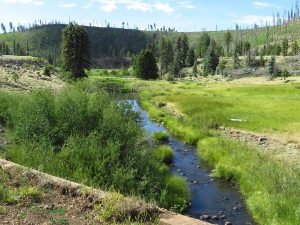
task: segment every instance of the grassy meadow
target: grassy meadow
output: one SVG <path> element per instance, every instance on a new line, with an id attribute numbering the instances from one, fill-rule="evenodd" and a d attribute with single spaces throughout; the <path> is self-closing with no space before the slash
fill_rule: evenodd
<path id="1" fill-rule="evenodd" d="M 274 159 L 272 153 L 267 153 L 241 142 L 221 137 L 218 131 L 219 126 L 231 127 L 243 130 L 277 136 L 286 137 L 293 142 L 299 142 L 300 118 L 300 84 L 276 84 L 268 83 L 260 84 L 218 83 L 176 82 L 154 81 L 128 81 L 128 86 L 133 86 L 139 90 L 140 102 L 154 120 L 161 122 L 169 129 L 171 133 L 179 137 L 189 144 L 198 144 L 200 156 L 215 168 L 214 176 L 235 182 L 244 196 L 249 211 L 258 224 L 271 225 L 295 225 L 300 223 L 299 208 L 300 172 L 298 167 L 288 167 L 281 162 Z M 233 120 L 242 120 L 242 122 L 231 121 Z"/>
<path id="2" fill-rule="evenodd" d="M 175 83 L 163 82 L 136 82 L 134 85 L 139 88 L 143 105 L 148 109 L 150 114 L 156 119 L 163 121 L 171 129 L 179 129 L 181 123 L 190 128 L 189 135 L 192 135 L 191 131 L 193 131 L 199 134 L 209 132 L 221 126 L 238 128 L 239 129 L 278 136 L 285 136 L 289 141 L 296 142 L 300 142 L 300 84 L 264 84 L 256 85 L 224 83 L 208 83 L 182 82 Z M 176 110 L 183 114 L 182 118 L 174 120 L 173 116 L 169 114 L 170 106 L 176 117 Z M 195 144 L 197 140 L 197 134 L 185 141 Z M 161 108 L 155 107 L 158 102 L 167 102 L 167 107 Z M 185 139 L 184 131 L 178 132 L 179 136 Z"/>

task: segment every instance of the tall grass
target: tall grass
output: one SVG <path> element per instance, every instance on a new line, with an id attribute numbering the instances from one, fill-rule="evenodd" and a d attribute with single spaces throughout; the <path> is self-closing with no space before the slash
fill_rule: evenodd
<path id="1" fill-rule="evenodd" d="M 203 159 L 207 161 L 216 168 L 214 176 L 229 180 L 232 180 L 236 182 L 244 196 L 249 210 L 255 219 L 259 224 L 270 225 L 279 225 L 286 224 L 293 225 L 300 224 L 300 170 L 296 168 L 291 168 L 280 163 L 275 162 L 271 157 L 243 144 L 239 142 L 223 138 L 207 138 L 198 143 L 199 153 Z"/>
<path id="2" fill-rule="evenodd" d="M 163 168 L 163 164 L 158 161 L 149 145 L 144 140 L 144 133 L 137 121 L 139 116 L 130 110 L 130 106 L 126 104 L 118 105 L 110 99 L 107 93 L 101 90 L 97 82 L 83 81 L 67 88 L 61 92 L 56 94 L 46 90 L 42 90 L 26 94 L 15 94 L 0 92 L 0 98 L 1 112 L 0 117 L 11 130 L 11 145 L 4 153 L 6 157 L 17 163 L 44 171 L 54 175 L 80 182 L 107 190 L 114 190 L 124 194 L 137 195 L 152 201 L 159 201 L 167 185 L 165 181 L 169 176 Z"/>

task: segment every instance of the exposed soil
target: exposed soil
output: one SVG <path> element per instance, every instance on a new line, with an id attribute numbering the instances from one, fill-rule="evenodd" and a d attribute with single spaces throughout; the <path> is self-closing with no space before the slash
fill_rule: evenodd
<path id="1" fill-rule="evenodd" d="M 37 187 L 41 193 L 40 199 L 25 198 L 20 200 L 18 203 L 10 205 L 0 205 L 0 224 L 26 224 L 30 225 L 51 224 L 84 224 L 99 223 L 97 217 L 93 212 L 93 208 L 94 204 L 90 200 L 89 196 L 84 196 L 68 195 L 62 191 L 61 187 L 56 187 L 49 184 L 42 186 L 36 183 L 35 177 L 24 176 L 24 174 L 18 175 L 20 176 L 9 174 L 10 178 L 9 183 L 10 187 L 20 188 L 19 176 L 23 178 L 27 177 L 29 183 L 26 185 Z"/>
<path id="2" fill-rule="evenodd" d="M 47 63 L 36 58 L 28 57 L 4 56 L 0 56 L 0 90 L 15 91 L 30 91 L 36 89 L 45 88 L 49 88 L 55 91 L 61 90 L 64 86 L 63 81 L 59 77 L 57 72 L 53 71 L 51 72 L 50 76 L 44 75 L 44 67 Z"/>
<path id="3" fill-rule="evenodd" d="M 221 127 L 220 129 L 223 136 L 233 138 L 254 146 L 260 149 L 268 152 L 272 154 L 275 158 L 279 160 L 283 160 L 294 165 L 299 165 L 300 155 L 300 147 L 299 143 L 290 143 L 283 139 L 279 138 L 271 137 L 271 135 L 258 134 L 253 132 L 244 131 L 233 128 L 229 128 Z"/>

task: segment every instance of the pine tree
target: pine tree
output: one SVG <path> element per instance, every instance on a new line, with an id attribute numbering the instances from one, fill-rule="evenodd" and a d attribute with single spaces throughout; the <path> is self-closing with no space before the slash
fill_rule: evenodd
<path id="1" fill-rule="evenodd" d="M 240 62 L 238 50 L 238 49 L 237 45 L 234 50 L 233 57 L 233 67 L 234 69 L 238 69 L 240 66 Z"/>
<path id="2" fill-rule="evenodd" d="M 232 35 L 230 31 L 227 31 L 225 34 L 225 38 L 224 36 L 226 47 L 226 51 L 228 57 L 229 55 L 229 51 L 230 45 L 232 41 L 233 40 Z"/>
<path id="3" fill-rule="evenodd" d="M 181 43 L 182 59 L 182 63 L 183 67 L 187 65 L 187 61 L 186 61 L 187 59 L 189 48 L 188 38 L 186 34 L 185 33 L 181 39 Z"/>
<path id="4" fill-rule="evenodd" d="M 160 56 L 159 54 L 160 69 L 161 75 L 167 73 L 171 68 L 173 61 L 173 57 L 174 53 L 173 52 L 173 48 L 172 43 L 164 38 L 163 37 L 160 41 Z"/>
<path id="5" fill-rule="evenodd" d="M 219 56 L 216 54 L 214 49 L 210 46 L 204 59 L 203 70 L 205 76 L 209 75 L 210 74 L 214 75 L 216 71 L 216 69 L 219 63 Z"/>
<path id="6" fill-rule="evenodd" d="M 153 79 L 157 79 L 158 77 L 158 70 L 156 60 L 152 52 L 148 50 L 144 50 L 146 51 L 142 51 L 139 55 L 137 55 L 134 61 L 133 70 L 134 70 L 134 74 L 139 78 L 147 80 Z"/>
<path id="7" fill-rule="evenodd" d="M 276 75 L 275 72 L 275 60 L 276 62 L 275 56 L 271 56 L 273 57 L 269 60 L 268 65 L 268 71 L 271 76 L 275 76 Z"/>
<path id="8" fill-rule="evenodd" d="M 198 72 L 197 62 L 195 60 L 193 67 L 193 71 L 192 72 L 193 76 L 197 76 Z"/>
<path id="9" fill-rule="evenodd" d="M 196 60 L 195 51 L 193 48 L 190 48 L 188 52 L 187 60 L 185 61 L 187 61 L 187 65 L 190 67 L 194 65 Z"/>
<path id="10" fill-rule="evenodd" d="M 282 47 L 281 48 L 283 56 L 287 56 L 288 52 L 289 44 L 288 45 L 288 40 L 285 38 L 282 42 Z"/>
<path id="11" fill-rule="evenodd" d="M 72 78 L 76 79 L 86 77 L 85 69 L 90 69 L 91 65 L 90 60 L 90 46 L 88 34 L 84 27 L 76 24 L 70 24 L 63 30 L 62 45 L 61 43 L 62 55 L 63 69 L 71 73 Z"/>
<path id="12" fill-rule="evenodd" d="M 291 48 L 292 48 L 291 52 L 293 55 L 297 55 L 299 52 L 299 45 L 297 41 L 295 40 L 292 44 Z"/>
<path id="13" fill-rule="evenodd" d="M 210 45 L 211 39 L 208 33 L 207 34 L 206 32 L 201 35 L 197 51 L 198 51 L 198 55 L 201 57 L 205 57 L 205 56 Z"/>

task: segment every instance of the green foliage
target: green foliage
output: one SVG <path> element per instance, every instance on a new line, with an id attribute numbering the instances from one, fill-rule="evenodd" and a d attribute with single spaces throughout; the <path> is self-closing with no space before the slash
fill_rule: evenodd
<path id="1" fill-rule="evenodd" d="M 168 133 L 164 132 L 154 132 L 152 136 L 155 143 L 163 142 L 167 142 L 169 140 L 169 136 Z"/>
<path id="2" fill-rule="evenodd" d="M 267 155 L 263 154 L 256 149 L 253 149 L 239 142 L 222 138 L 210 138 L 199 141 L 199 154 L 207 161 L 216 167 L 216 172 L 213 174 L 218 177 L 230 180 L 235 180 L 245 198 L 250 212 L 259 224 L 271 225 L 288 224 L 295 225 L 300 223 L 300 218 L 297 212 L 299 211 L 300 191 L 300 173 L 299 169 L 290 167 L 277 163 Z"/>
<path id="3" fill-rule="evenodd" d="M 268 71 L 271 76 L 275 76 L 276 75 L 275 72 L 275 65 L 276 61 L 275 56 L 272 56 L 268 63 Z"/>
<path id="4" fill-rule="evenodd" d="M 291 48 L 292 48 L 291 53 L 293 55 L 297 55 L 299 52 L 299 45 L 297 41 L 293 41 Z"/>
<path id="5" fill-rule="evenodd" d="M 281 73 L 281 76 L 285 78 L 284 79 L 288 78 L 290 76 L 290 72 L 289 74 L 288 70 L 284 69 Z"/>
<path id="6" fill-rule="evenodd" d="M 162 74 L 164 74 L 170 71 L 172 64 L 174 55 L 173 51 L 173 47 L 171 41 L 168 40 L 163 37 L 162 37 L 160 41 L 160 52 L 159 56 L 160 70 Z"/>
<path id="7" fill-rule="evenodd" d="M 168 146 L 163 145 L 158 147 L 157 147 L 154 152 L 155 157 L 159 160 L 159 162 L 166 164 L 171 164 L 172 162 L 172 160 L 174 156 L 174 151 Z"/>
<path id="8" fill-rule="evenodd" d="M 146 51 L 142 51 L 138 56 L 136 56 L 133 67 L 134 72 L 136 76 L 142 79 L 148 80 L 151 79 L 157 79 L 158 77 L 158 70 L 156 60 L 153 55 L 149 50 L 144 50 Z"/>
<path id="9" fill-rule="evenodd" d="M 188 190 L 188 183 L 182 178 L 176 176 L 172 176 L 166 179 L 166 187 L 165 192 L 162 193 L 160 201 L 162 206 L 162 207 L 169 208 L 177 212 L 181 212 L 182 211 L 189 206 L 189 204 L 191 200 L 191 195 L 189 191 Z"/>
<path id="10" fill-rule="evenodd" d="M 44 71 L 43 72 L 45 76 L 51 76 L 51 74 L 54 70 L 53 66 L 49 64 L 46 64 L 44 67 Z"/>
<path id="11" fill-rule="evenodd" d="M 191 67 L 195 64 L 196 60 L 195 51 L 193 48 L 190 48 L 188 52 L 187 59 L 187 66 Z"/>
<path id="12" fill-rule="evenodd" d="M 205 32 L 201 34 L 197 50 L 197 55 L 203 58 L 204 57 L 207 55 L 207 51 L 210 45 L 211 40 L 210 35 L 206 32 Z"/>
<path id="13" fill-rule="evenodd" d="M 62 59 L 63 69 L 66 71 L 71 72 L 73 80 L 74 79 L 82 78 L 86 76 L 85 69 L 90 69 L 91 65 L 90 58 L 90 46 L 89 37 L 87 32 L 84 27 L 76 24 L 69 24 L 63 31 L 62 41 L 61 45 Z"/>
<path id="14" fill-rule="evenodd" d="M 115 190 L 125 194 L 142 196 L 149 200 L 160 201 L 161 192 L 167 187 L 164 181 L 168 175 L 160 162 L 156 157 L 153 150 L 144 141 L 143 130 L 137 122 L 138 118 L 137 114 L 131 111 L 128 104 L 117 104 L 111 101 L 109 96 L 98 88 L 102 86 L 96 81 L 92 82 L 82 81 L 56 94 L 49 91 L 42 90 L 26 94 L 12 94 L 8 93 L 0 95 L 0 106 L 4 111 L 0 113 L 0 116 L 10 128 L 12 143 L 5 152 L 5 156 L 14 162 L 64 178 L 84 183 L 90 186 L 97 187 L 107 190 Z M 23 194 L 31 198 L 38 199 L 39 193 L 32 189 L 24 189 Z"/>
<path id="15" fill-rule="evenodd" d="M 232 43 L 233 39 L 232 35 L 230 31 L 227 31 L 224 36 L 226 47 L 226 52 L 228 57 L 229 55 L 230 44 Z"/>
<path id="16" fill-rule="evenodd" d="M 281 46 L 283 56 L 287 56 L 288 54 L 289 44 L 288 39 L 284 39 L 282 42 L 282 48 Z"/>
<path id="17" fill-rule="evenodd" d="M 14 72 L 12 75 L 12 79 L 16 84 L 18 82 L 19 78 L 20 78 L 18 73 Z"/>
<path id="18" fill-rule="evenodd" d="M 219 57 L 216 53 L 214 49 L 211 47 L 209 47 L 209 48 L 206 55 L 204 59 L 203 68 L 204 75 L 206 76 L 210 74 L 214 75 L 216 71 L 216 69 L 219 63 Z"/>

